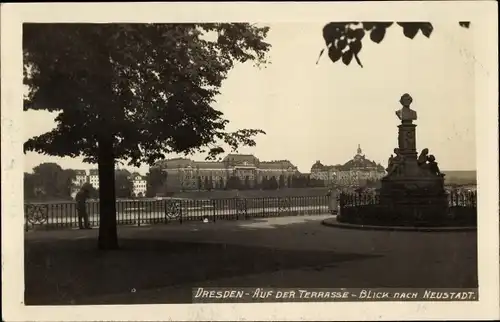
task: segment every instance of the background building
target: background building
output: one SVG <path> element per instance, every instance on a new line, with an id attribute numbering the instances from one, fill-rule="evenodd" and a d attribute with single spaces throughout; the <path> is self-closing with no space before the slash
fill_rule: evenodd
<path id="1" fill-rule="evenodd" d="M 315 179 L 324 181 L 325 185 L 363 185 L 369 182 L 375 182 L 381 179 L 386 173 L 384 167 L 374 161 L 370 160 L 363 154 L 360 146 L 358 145 L 357 152 L 353 158 L 342 165 L 339 164 L 334 166 L 324 165 L 318 160 L 311 168 L 311 179 Z"/>
<path id="2" fill-rule="evenodd" d="M 70 192 L 70 196 L 74 199 L 76 195 L 79 190 L 88 180 L 87 172 L 84 170 L 74 170 L 76 176 L 72 179 L 72 183 Z"/>
<path id="3" fill-rule="evenodd" d="M 205 189 L 220 189 L 226 187 L 232 178 L 238 178 L 240 182 L 248 188 L 254 188 L 262 183 L 263 180 L 269 180 L 274 177 L 278 181 L 282 180 L 283 186 L 287 186 L 289 181 L 288 178 L 298 174 L 297 167 L 292 164 L 289 160 L 261 161 L 253 155 L 243 154 L 228 154 L 222 161 L 218 162 L 195 161 L 187 158 L 178 158 L 159 161 L 155 166 L 167 172 L 167 181 L 166 186 L 168 191 L 188 190 Z"/>
<path id="4" fill-rule="evenodd" d="M 85 183 L 90 183 L 97 191 L 99 188 L 99 184 L 98 169 L 90 169 L 87 175 L 86 170 L 75 170 L 75 176 L 72 181 L 71 193 L 71 197 L 74 198 L 76 194 Z M 131 197 L 142 197 L 146 195 L 147 187 L 147 182 L 145 177 L 136 172 L 135 172 L 126 178 L 131 182 Z"/>
<path id="5" fill-rule="evenodd" d="M 132 196 L 135 197 L 143 197 L 146 195 L 147 187 L 147 183 L 146 178 L 137 173 L 134 173 L 131 178 L 132 184 Z"/>
<path id="6" fill-rule="evenodd" d="M 99 183 L 98 170 L 96 169 L 93 169 L 89 170 L 88 182 L 96 189 L 99 189 Z"/>
<path id="7" fill-rule="evenodd" d="M 73 185 L 81 187 L 83 184 L 87 182 L 87 174 L 85 170 L 74 170 L 75 174 L 75 176 L 73 179 Z"/>

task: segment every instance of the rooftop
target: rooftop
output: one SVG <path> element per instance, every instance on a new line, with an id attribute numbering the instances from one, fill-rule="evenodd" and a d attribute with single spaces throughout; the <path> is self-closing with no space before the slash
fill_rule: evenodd
<path id="1" fill-rule="evenodd" d="M 197 161 L 186 158 L 177 158 L 162 160 L 156 163 L 155 166 L 166 168 L 183 168 L 188 167 L 204 169 L 225 169 L 228 165 L 235 166 L 239 165 L 252 166 L 263 169 L 298 169 L 290 160 L 283 160 L 261 161 L 258 158 L 251 154 L 228 154 L 223 158 L 221 162 L 205 161 Z"/>
<path id="2" fill-rule="evenodd" d="M 383 166 L 365 157 L 359 144 L 356 153 L 353 158 L 342 165 L 339 164 L 335 165 L 324 165 L 318 160 L 313 164 L 311 168 L 311 172 L 323 172 L 335 170 L 342 171 L 346 171 L 356 169 L 362 170 L 375 168 L 378 171 L 385 171 Z"/>

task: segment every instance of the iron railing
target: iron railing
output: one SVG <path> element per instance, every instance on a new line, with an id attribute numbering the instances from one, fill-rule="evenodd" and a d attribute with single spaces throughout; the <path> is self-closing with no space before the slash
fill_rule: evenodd
<path id="1" fill-rule="evenodd" d="M 347 207 L 369 205 L 374 205 L 379 204 L 380 200 L 378 195 L 374 193 L 341 193 L 338 198 L 340 206 L 340 208 Z M 448 203 L 448 207 L 454 207 L 458 206 L 460 207 L 477 208 L 477 191 L 465 191 L 463 192 L 451 192 L 447 193 Z"/>
<path id="2" fill-rule="evenodd" d="M 147 225 L 163 223 L 180 223 L 192 221 L 205 221 L 216 222 L 220 220 L 232 220 L 271 217 L 325 214 L 329 212 L 329 196 L 308 196 L 306 197 L 251 198 L 212 199 L 208 200 L 174 199 L 152 200 L 120 200 L 116 202 L 117 225 Z M 25 229 L 29 230 L 38 226 L 48 229 L 75 228 L 79 226 L 78 212 L 75 202 L 67 202 L 63 203 L 25 203 Z M 99 201 L 90 201 L 86 205 L 90 226 L 99 226 Z"/>
<path id="3" fill-rule="evenodd" d="M 466 226 L 473 226 L 477 224 L 477 193 L 473 191 L 465 192 L 451 192 L 447 193 L 447 201 L 440 198 L 431 198 L 425 195 L 413 195 L 407 200 L 403 198 L 397 202 L 386 200 L 381 201 L 378 195 L 370 193 L 341 193 L 339 196 L 339 215 L 336 219 L 342 222 L 359 224 L 364 225 L 385 225 L 414 226 L 418 225 L 437 226 L 441 225 Z"/>

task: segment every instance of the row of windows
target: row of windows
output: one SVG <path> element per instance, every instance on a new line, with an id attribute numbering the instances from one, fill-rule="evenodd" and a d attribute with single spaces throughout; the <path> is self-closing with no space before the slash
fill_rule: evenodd
<path id="1" fill-rule="evenodd" d="M 311 177 L 315 177 L 320 178 L 318 177 L 327 178 L 346 177 L 359 176 L 363 176 L 372 177 L 381 176 L 385 175 L 385 172 L 376 172 L 372 171 L 370 172 L 347 172 L 335 174 L 323 173 L 313 173 L 312 172 Z"/>
<path id="2" fill-rule="evenodd" d="M 286 173 L 295 172 L 295 170 L 291 171 L 286 169 L 231 169 L 215 170 L 211 170 L 201 169 L 203 170 L 195 169 L 170 169 L 172 170 L 167 170 L 167 172 L 174 173 L 206 173 L 221 174 L 230 172 L 232 173 L 237 172 L 258 173 L 267 172 Z"/>

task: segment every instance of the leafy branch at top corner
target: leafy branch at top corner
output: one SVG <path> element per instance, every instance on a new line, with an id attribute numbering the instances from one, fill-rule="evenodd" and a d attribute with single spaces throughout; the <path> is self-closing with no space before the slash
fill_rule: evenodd
<path id="1" fill-rule="evenodd" d="M 322 49 L 316 63 L 318 63 L 320 58 L 326 49 L 329 57 L 332 62 L 336 62 L 341 59 L 345 65 L 349 65 L 354 58 L 358 64 L 363 67 L 358 55 L 362 48 L 362 40 L 366 33 L 362 25 L 358 22 L 331 22 L 323 27 L 323 37 L 327 48 Z"/>
<path id="2" fill-rule="evenodd" d="M 328 50 L 328 55 L 333 64 L 341 59 L 345 65 L 349 65 L 354 57 L 359 66 L 363 67 L 359 58 L 359 54 L 362 48 L 362 41 L 365 35 L 369 32 L 369 38 L 376 43 L 381 43 L 385 37 L 387 29 L 392 26 L 395 22 L 388 22 L 379 21 L 375 22 L 331 22 L 325 25 L 323 29 L 323 36 L 326 46 L 320 53 L 316 65 L 318 63 L 325 50 Z M 396 22 L 402 29 L 404 36 L 413 40 L 419 31 L 426 37 L 430 37 L 434 29 L 433 25 L 429 22 Z M 460 27 L 470 28 L 470 22 L 459 22 Z"/>
<path id="3" fill-rule="evenodd" d="M 469 29 L 467 28 L 470 28 L 470 21 L 460 21 L 459 24 L 461 27 Z"/>

